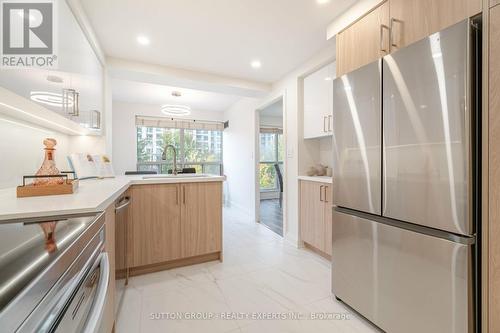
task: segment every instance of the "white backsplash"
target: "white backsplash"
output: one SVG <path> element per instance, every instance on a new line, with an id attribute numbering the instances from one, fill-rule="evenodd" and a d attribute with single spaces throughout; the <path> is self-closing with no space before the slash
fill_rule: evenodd
<path id="1" fill-rule="evenodd" d="M 44 157 L 44 150 L 43 139 L 50 137 L 57 140 L 55 156 L 56 165 L 60 171 L 65 171 L 69 169 L 67 158 L 68 153 L 77 152 L 104 153 L 105 146 L 103 137 L 78 136 L 70 136 L 63 134 L 34 125 L 30 123 L 26 123 L 0 115 L 0 151 L 1 155 L 0 170 L 0 188 L 14 187 L 22 184 L 22 175 L 34 175 L 43 161 Z"/>
<path id="2" fill-rule="evenodd" d="M 319 163 L 326 166 L 331 167 L 332 167 L 333 161 L 333 146 L 332 142 L 333 142 L 331 137 L 327 137 L 325 138 L 321 138 L 319 141 Z"/>

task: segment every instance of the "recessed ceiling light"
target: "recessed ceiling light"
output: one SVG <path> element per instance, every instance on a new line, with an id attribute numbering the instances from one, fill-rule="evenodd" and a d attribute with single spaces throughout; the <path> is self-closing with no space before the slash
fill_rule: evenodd
<path id="1" fill-rule="evenodd" d="M 140 36 L 137 36 L 137 42 L 142 45 L 149 45 L 150 43 L 150 39 L 146 36 L 142 35 L 138 35 Z"/>
<path id="2" fill-rule="evenodd" d="M 55 75 L 49 75 L 46 77 L 47 81 L 55 83 L 62 83 L 64 82 L 63 78 L 60 77 Z"/>
<path id="3" fill-rule="evenodd" d="M 327 81 L 331 81 L 334 79 L 331 77 L 325 77 L 325 79 L 323 80 Z"/>
<path id="4" fill-rule="evenodd" d="M 255 69 L 261 68 L 262 65 L 260 61 L 259 60 L 255 60 L 251 62 L 251 67 Z"/>
<path id="5" fill-rule="evenodd" d="M 317 4 L 322 5 L 330 3 L 330 0 L 316 0 Z"/>
<path id="6" fill-rule="evenodd" d="M 161 112 L 166 115 L 171 116 L 185 116 L 191 114 L 191 109 L 189 106 L 183 105 L 165 105 L 161 106 Z"/>

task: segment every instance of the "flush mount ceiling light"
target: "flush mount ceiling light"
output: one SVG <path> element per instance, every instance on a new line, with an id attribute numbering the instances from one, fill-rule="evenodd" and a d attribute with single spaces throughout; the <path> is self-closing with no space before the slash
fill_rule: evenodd
<path id="1" fill-rule="evenodd" d="M 64 99 L 63 94 L 55 93 L 40 91 L 32 91 L 30 94 L 30 99 L 35 102 L 55 107 L 62 107 L 64 103 Z M 67 98 L 67 103 L 69 107 L 72 107 L 74 103 L 74 99 L 69 95 Z"/>
<path id="2" fill-rule="evenodd" d="M 138 37 L 137 35 L 137 41 L 140 45 L 144 45 L 145 46 L 150 44 L 150 40 L 147 36 L 143 35 L 139 35 Z"/>
<path id="3" fill-rule="evenodd" d="M 331 77 L 325 77 L 325 79 L 323 80 L 327 81 L 331 81 L 334 79 Z"/>
<path id="4" fill-rule="evenodd" d="M 324 5 L 330 3 L 330 0 L 316 0 L 317 4 L 322 5 Z"/>
<path id="5" fill-rule="evenodd" d="M 260 61 L 258 60 L 253 60 L 251 63 L 251 67 L 255 69 L 261 68 L 262 65 Z"/>
<path id="6" fill-rule="evenodd" d="M 164 105 L 162 106 L 161 107 L 161 112 L 166 115 L 171 116 L 183 116 L 190 115 L 191 113 L 191 109 L 189 106 L 185 105 Z"/>
<path id="7" fill-rule="evenodd" d="M 63 83 L 64 81 L 61 77 L 54 75 L 49 75 L 46 77 L 47 81 L 55 83 Z"/>

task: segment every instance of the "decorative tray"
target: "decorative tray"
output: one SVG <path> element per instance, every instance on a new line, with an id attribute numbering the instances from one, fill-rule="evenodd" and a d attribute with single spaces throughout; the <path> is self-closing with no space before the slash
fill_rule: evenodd
<path id="1" fill-rule="evenodd" d="M 42 196 L 57 195 L 70 194 L 74 193 L 77 189 L 79 184 L 78 179 L 75 179 L 75 172 L 62 172 L 58 175 L 50 175 L 28 176 L 23 176 L 23 185 L 17 187 L 17 198 L 25 197 Z M 35 179 L 38 178 L 63 178 L 63 183 L 59 184 L 51 185 L 42 185 L 26 184 L 26 179 Z M 72 178 L 68 177 L 72 174 Z"/>

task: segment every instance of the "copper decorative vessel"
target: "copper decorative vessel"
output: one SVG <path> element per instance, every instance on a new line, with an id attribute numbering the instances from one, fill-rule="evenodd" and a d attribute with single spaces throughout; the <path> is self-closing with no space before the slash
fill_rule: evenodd
<path id="1" fill-rule="evenodd" d="M 61 173 L 56 166 L 54 156 L 55 152 L 55 148 L 54 148 L 57 142 L 54 138 L 48 138 L 43 141 L 43 143 L 45 146 L 45 157 L 41 167 L 39 169 L 36 174 L 37 176 L 54 175 L 58 175 Z M 64 182 L 62 177 L 55 177 L 51 178 L 38 178 L 34 180 L 34 185 L 38 186 L 63 184 Z"/>

